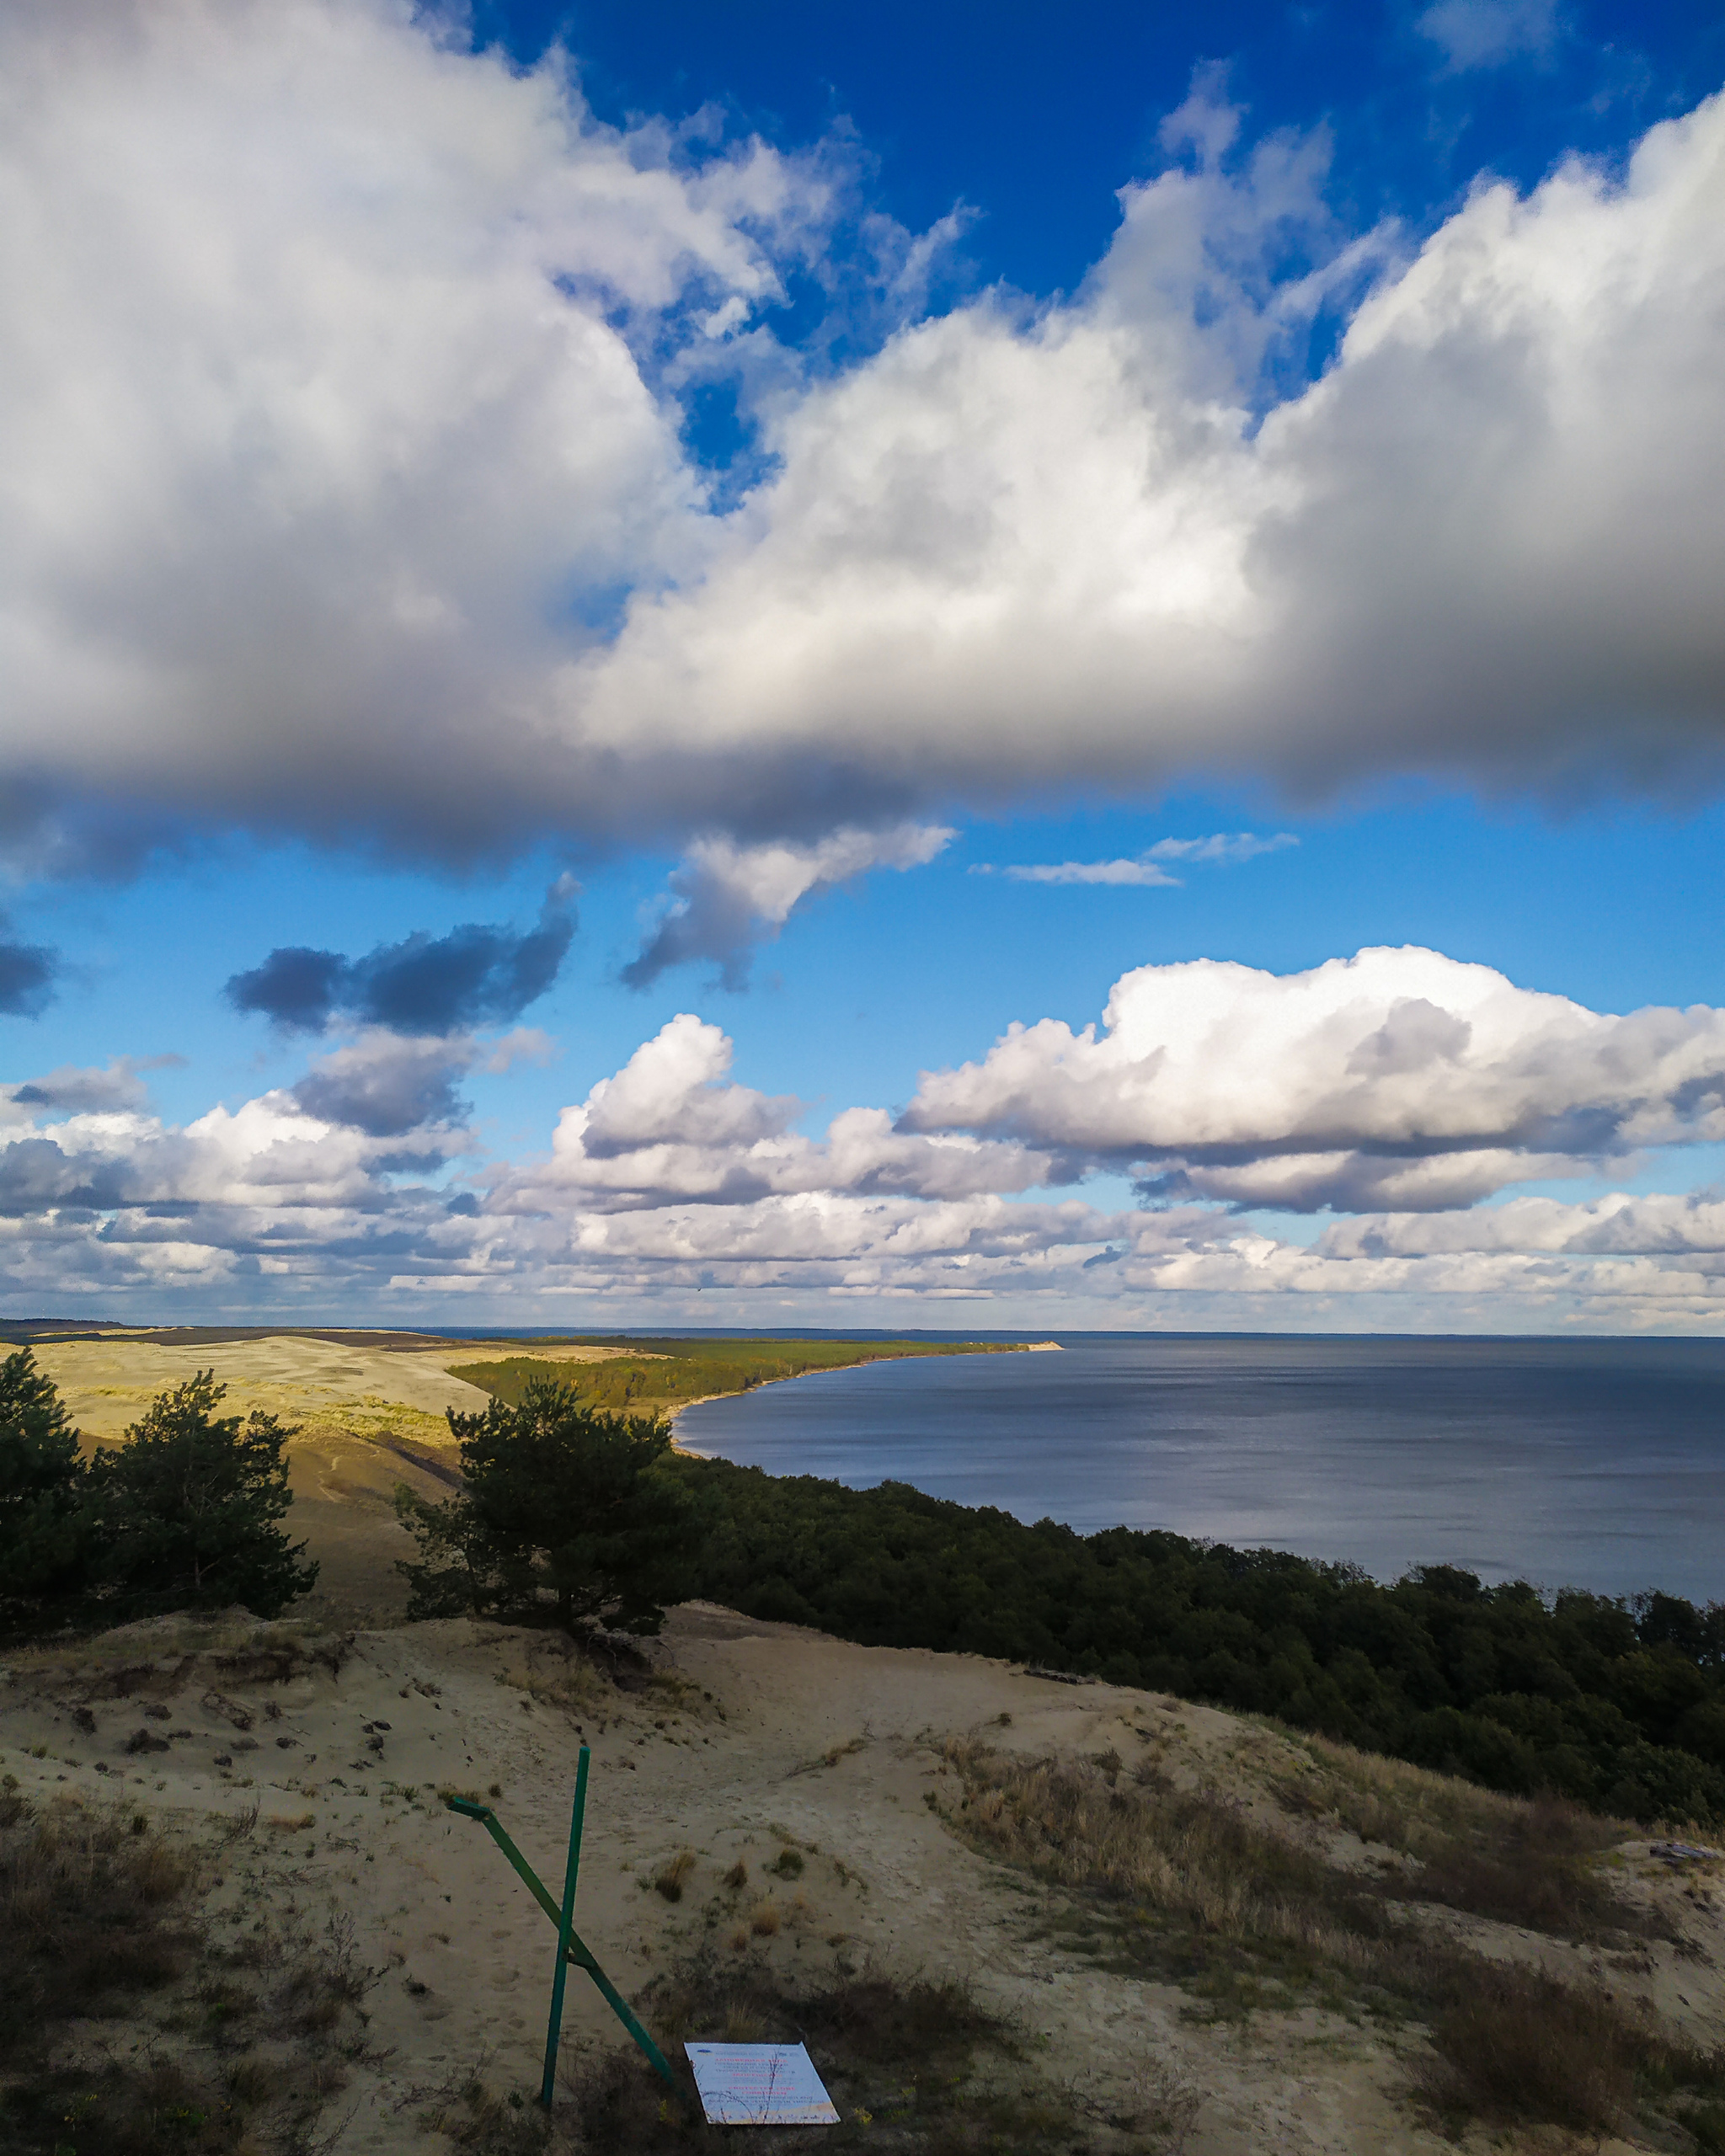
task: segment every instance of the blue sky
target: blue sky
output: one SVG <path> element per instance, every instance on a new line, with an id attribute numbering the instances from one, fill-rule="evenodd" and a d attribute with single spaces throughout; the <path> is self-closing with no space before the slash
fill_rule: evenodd
<path id="1" fill-rule="evenodd" d="M 1725 440 L 1715 387 L 1725 329 L 1725 27 L 1715 11 L 1450 0 L 1420 8 L 714 9 L 477 5 L 462 23 L 370 0 L 22 13 L 9 30 L 9 286 L 34 297 L 0 345 L 10 417 L 4 922 L 0 925 L 0 1311 L 406 1322 L 1717 1331 L 1725 1246 L 1720 722 L 1725 696 Z M 324 989 L 312 1014 L 281 999 L 307 963 Z"/>

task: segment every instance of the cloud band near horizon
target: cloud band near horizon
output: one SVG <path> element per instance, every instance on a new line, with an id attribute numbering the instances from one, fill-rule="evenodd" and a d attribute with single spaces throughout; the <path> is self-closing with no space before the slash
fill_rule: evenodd
<path id="1" fill-rule="evenodd" d="M 455 1090 L 463 1072 L 545 1051 L 539 1037 L 366 1033 L 318 1055 L 297 1084 L 170 1128 L 148 1112 L 141 1065 L 67 1070 L 0 1090 L 0 1240 L 11 1278 L 40 1304 L 315 1315 L 330 1304 L 386 1318 L 404 1297 L 453 1295 L 499 1322 L 597 1320 L 615 1303 L 686 1323 L 713 1289 L 766 1321 L 833 1322 L 835 1311 L 912 1296 L 964 1303 L 991 1325 L 1225 1326 L 1714 1330 L 1725 1315 L 1725 1196 L 1605 1193 L 1563 1200 L 1517 1186 L 1632 1173 L 1650 1153 L 1725 1139 L 1725 1012 L 1709 1006 L 1602 1014 L 1427 950 L 1370 950 L 1290 976 L 1211 962 L 1140 968 L 1117 982 L 1100 1023 L 1076 1032 L 1053 1020 L 1012 1028 L 974 1062 L 924 1075 L 907 1110 L 847 1107 L 811 1137 L 802 1102 L 735 1083 L 724 1033 L 690 1013 L 674 1018 L 562 1115 L 544 1152 L 512 1161 L 488 1155 Z M 1254 1221 L 1252 1208 L 1327 1213 L 1311 1242 Z M 1097 1177 L 1111 1194 L 1123 1172 L 1139 1181 L 1136 1205 L 1086 1192 Z"/>

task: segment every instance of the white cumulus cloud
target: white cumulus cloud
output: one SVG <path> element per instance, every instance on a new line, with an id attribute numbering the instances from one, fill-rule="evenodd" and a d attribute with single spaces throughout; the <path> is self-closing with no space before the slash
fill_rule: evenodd
<path id="1" fill-rule="evenodd" d="M 795 1130 L 804 1104 L 793 1096 L 768 1096 L 730 1080 L 733 1044 L 718 1027 L 685 1012 L 670 1021 L 613 1076 L 597 1082 L 584 1102 L 563 1109 L 547 1161 L 505 1172 L 494 1187 L 493 1205 L 503 1209 L 584 1207 L 595 1211 L 644 1210 L 688 1202 L 729 1205 L 765 1198 L 837 1194 L 943 1199 L 1024 1190 L 1048 1181 L 1055 1170 L 1054 1157 L 1012 1141 L 981 1140 L 964 1134 L 927 1136 L 895 1131 L 885 1110 L 862 1106 L 835 1116 L 822 1141 Z"/>
<path id="2" fill-rule="evenodd" d="M 650 121 L 627 136 L 595 124 L 556 58 L 527 73 L 440 38 L 435 20 L 397 0 L 76 0 L 8 8 L 0 24 L 0 273 L 13 301 L 0 320 L 0 543 L 7 566 L 0 629 L 8 769 L 50 819 L 62 803 L 99 842 L 152 815 L 389 840 L 447 856 L 476 851 L 553 820 L 591 781 L 554 718 L 556 670 L 600 632 L 618 594 L 693 566 L 703 546 L 702 490 L 630 346 L 632 324 L 676 343 L 689 306 L 767 302 L 824 208 L 826 183 L 756 143 L 707 155 Z"/>
<path id="3" fill-rule="evenodd" d="M 904 806 L 911 788 L 990 801 L 1083 784 L 1134 788 L 1183 774 L 1269 773 L 1306 792 L 1388 769 L 1435 771 L 1494 783 L 1669 785 L 1687 770 L 1716 782 L 1725 699 L 1725 444 L 1714 387 L 1725 331 L 1725 99 L 1649 134 L 1621 178 L 1568 164 L 1525 200 L 1503 184 L 1480 187 L 1403 266 L 1378 277 L 1321 381 L 1253 419 L 1256 356 L 1320 291 L 1259 293 L 1183 238 L 1194 214 L 1178 184 L 1130 191 L 1115 247 L 1076 300 L 1028 313 L 998 296 L 900 334 L 877 358 L 787 409 L 774 434 L 782 467 L 734 517 L 702 579 L 637 605 L 620 639 L 579 666 L 585 725 L 617 754 L 651 739 L 767 787 L 792 770 L 843 772 L 856 792 Z M 1279 227 L 1247 173 L 1230 188 L 1264 247 Z"/>
<path id="4" fill-rule="evenodd" d="M 879 830 L 842 828 L 811 844 L 781 841 L 745 846 L 722 835 L 697 840 L 670 880 L 673 896 L 663 907 L 639 953 L 622 970 L 631 985 L 644 986 L 671 965 L 701 959 L 715 962 L 726 986 L 740 987 L 746 979 L 748 952 L 754 942 L 774 938 L 793 911 L 811 893 L 844 883 L 874 868 L 906 869 L 925 865 L 943 850 L 956 834 L 949 827 L 907 823 Z"/>
<path id="5" fill-rule="evenodd" d="M 1011 1139 L 1069 1159 L 1130 1166 L 1162 1192 L 1251 1205 L 1437 1209 L 1467 1204 L 1514 1182 L 1584 1171 L 1647 1147 L 1725 1137 L 1725 1012 L 1706 1006 L 1599 1015 L 1566 998 L 1519 988 L 1493 970 L 1418 948 L 1367 950 L 1290 976 L 1210 960 L 1137 969 L 1114 985 L 1101 1024 L 1076 1032 L 1057 1019 L 1014 1026 L 980 1061 L 924 1076 L 901 1127 Z"/>

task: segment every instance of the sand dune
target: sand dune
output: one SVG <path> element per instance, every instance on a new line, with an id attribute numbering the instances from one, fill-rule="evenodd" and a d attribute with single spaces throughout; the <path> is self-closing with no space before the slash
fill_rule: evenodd
<path id="1" fill-rule="evenodd" d="M 39 1366 L 52 1377 L 80 1429 L 100 1442 L 115 1441 L 157 1394 L 208 1368 L 228 1390 L 224 1412 L 245 1413 L 259 1407 L 293 1422 L 366 1405 L 406 1408 L 440 1422 L 446 1407 L 483 1408 L 488 1395 L 448 1374 L 449 1364 L 480 1359 L 492 1349 L 485 1343 L 423 1352 L 389 1352 L 285 1335 L 255 1340 L 181 1346 L 123 1339 L 48 1343 L 32 1349 Z M 534 1353 L 569 1360 L 600 1360 L 617 1350 L 560 1347 Z"/>
<path id="2" fill-rule="evenodd" d="M 412 1547 L 394 1521 L 392 1492 L 403 1481 L 426 1497 L 446 1495 L 454 1454 L 444 1411 L 483 1409 L 488 1394 L 449 1373 L 449 1367 L 498 1351 L 491 1343 L 448 1343 L 425 1351 L 387 1349 L 283 1335 L 236 1342 L 174 1343 L 112 1338 L 42 1344 L 31 1350 L 91 1448 L 119 1442 L 157 1395 L 206 1369 L 227 1389 L 222 1412 L 270 1412 L 297 1430 L 289 1444 L 290 1481 L 296 1500 L 289 1525 L 320 1564 L 318 1587 L 299 1612 L 307 1620 L 345 1625 L 392 1619 L 404 1607 L 405 1590 L 392 1568 Z M 607 1358 L 621 1350 L 560 1344 L 532 1351 L 549 1359 L 585 1362 Z"/>
<path id="3" fill-rule="evenodd" d="M 943 1740 L 980 1734 L 1025 1755 L 1155 1754 L 1186 1781 L 1229 1786 L 1242 1805 L 1266 1805 L 1269 1776 L 1305 1758 L 1291 1741 L 1221 1714 L 1135 1691 L 1055 1682 L 980 1659 L 860 1647 L 696 1604 L 674 1612 L 644 1689 L 622 1693 L 547 1636 L 462 1621 L 367 1631 L 354 1640 L 339 1673 L 305 1664 L 286 1683 L 209 1684 L 208 1646 L 254 1630 L 160 1620 L 72 1657 L 24 1657 L 0 1690 L 0 1762 L 35 1799 L 100 1802 L 113 1790 L 198 1833 L 259 1800 L 263 1817 L 210 1897 L 213 1919 L 288 1900 L 351 1918 L 361 1959 L 386 1972 L 369 1999 L 368 2048 L 331 2117 L 352 2114 L 334 2145 L 342 2156 L 443 2148 L 444 2138 L 414 2124 L 409 2093 L 460 2075 L 483 2051 L 500 2083 L 536 2086 L 550 1964 L 548 1929 L 481 1828 L 440 1808 L 436 1786 L 500 1790 L 497 1808 L 544 1878 L 558 1880 L 577 1748 L 585 1736 L 595 1757 L 577 1924 L 627 1993 L 699 1945 L 809 1973 L 847 1954 L 900 1970 L 959 1971 L 1035 2037 L 1073 2096 L 1104 2112 L 1151 2064 L 1194 2092 L 1192 2156 L 1437 2151 L 1448 2146 L 1407 2102 L 1407 2058 L 1420 2041 L 1315 2006 L 1204 2026 L 1176 1985 L 1122 1975 L 1071 1948 L 1051 1898 L 953 1833 Z M 1702 2031 L 1719 2025 L 1725 1924 L 1700 1911 L 1701 1956 L 1656 1951 L 1631 1983 Z M 570 1987 L 572 2049 L 613 2044 L 618 2031 L 588 1985 Z M 1503 1927 L 1478 1927 L 1492 1952 L 1581 1961 L 1586 1956 Z M 686 1893 L 675 1907 L 651 1889 L 655 1875 L 681 1849 L 694 1853 Z M 124 1661 L 142 1670 L 126 1699 L 104 1699 L 101 1670 Z M 761 1940 L 740 1921 L 770 1896 L 782 1929 Z M 135 1730 L 164 1731 L 168 1749 L 136 1759 L 122 1749 Z M 93 1730 L 75 1726 L 74 1702 L 94 1695 Z M 789 1847 L 803 1867 L 793 1881 L 771 1870 Z M 146 1701 L 167 1705 L 168 1721 L 142 1720 Z M 740 1862 L 747 1886 L 724 1884 Z"/>

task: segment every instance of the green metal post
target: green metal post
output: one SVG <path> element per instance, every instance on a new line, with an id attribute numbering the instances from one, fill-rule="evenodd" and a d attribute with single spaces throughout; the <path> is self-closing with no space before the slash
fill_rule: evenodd
<path id="1" fill-rule="evenodd" d="M 569 1844 L 558 1929 L 558 1943 L 554 1970 L 541 2101 L 548 2111 L 553 2103 L 574 1904 L 590 1758 L 589 1746 L 583 1742 L 579 1753 L 577 1781 L 572 1814 Z"/>
<path id="2" fill-rule="evenodd" d="M 564 1960 L 585 1971 L 649 2063 L 681 2102 L 686 2100 L 667 2061 L 578 1934 L 570 1928 L 563 1950 Z M 475 1801 L 450 1795 L 444 1799 L 447 1810 L 481 1822 L 549 1919 L 563 1934 L 563 1913 L 489 1807 Z"/>

